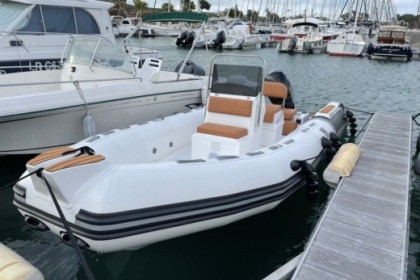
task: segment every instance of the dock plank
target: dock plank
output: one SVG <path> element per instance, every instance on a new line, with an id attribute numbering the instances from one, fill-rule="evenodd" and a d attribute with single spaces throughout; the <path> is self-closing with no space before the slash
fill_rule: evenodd
<path id="1" fill-rule="evenodd" d="M 405 279 L 408 239 L 411 155 L 412 128 L 411 115 L 376 113 L 373 117 L 359 145 L 362 152 L 359 160 L 351 175 L 341 181 L 316 227 L 292 278 L 296 280 L 309 279 Z"/>

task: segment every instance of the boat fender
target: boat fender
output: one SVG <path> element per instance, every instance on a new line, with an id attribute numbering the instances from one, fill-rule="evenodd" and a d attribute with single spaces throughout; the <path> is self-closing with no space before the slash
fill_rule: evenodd
<path id="1" fill-rule="evenodd" d="M 82 124 L 83 122 L 83 129 L 85 138 L 91 137 L 92 136 L 96 134 L 96 127 L 94 119 L 89 113 L 86 113 L 86 114 L 83 119 Z"/>
<path id="2" fill-rule="evenodd" d="M 347 143 L 342 146 L 326 169 L 324 170 L 323 177 L 326 183 L 331 187 L 336 187 L 342 177 L 350 176 L 361 154 L 361 150 L 360 150 L 359 146 L 353 143 Z"/>
<path id="3" fill-rule="evenodd" d="M 327 137 L 322 137 L 321 139 L 321 143 L 322 147 L 326 150 L 326 154 L 327 160 L 329 163 L 333 158 L 337 151 L 335 147 L 333 147 L 333 142 L 329 139 L 325 138 Z"/>
<path id="4" fill-rule="evenodd" d="M 17 279 L 26 280 L 41 280 L 45 278 L 40 271 L 27 261 L 7 247 L 0 242 L 0 279 L 5 280 L 13 280 Z"/>
<path id="5" fill-rule="evenodd" d="M 330 135 L 330 139 L 332 143 L 332 146 L 337 150 L 339 150 L 342 145 L 342 144 L 339 140 L 339 136 L 333 132 L 331 132 Z"/>
<path id="6" fill-rule="evenodd" d="M 420 176 L 420 156 L 418 155 L 416 159 L 416 161 L 414 165 L 414 170 L 416 175 L 419 176 Z"/>
<path id="7" fill-rule="evenodd" d="M 347 110 L 346 113 L 347 118 L 350 124 L 350 128 L 351 127 L 350 131 L 353 136 L 355 135 L 357 131 L 356 126 L 357 128 L 356 119 L 355 117 L 354 119 L 354 113 L 349 110 Z"/>
<path id="8" fill-rule="evenodd" d="M 315 169 L 311 164 L 306 161 L 293 160 L 290 165 L 293 171 L 298 171 L 300 168 L 302 173 L 306 184 L 306 187 L 305 194 L 309 202 L 313 202 L 317 196 L 319 192 L 318 189 L 319 188 L 318 175 L 315 170 Z"/>

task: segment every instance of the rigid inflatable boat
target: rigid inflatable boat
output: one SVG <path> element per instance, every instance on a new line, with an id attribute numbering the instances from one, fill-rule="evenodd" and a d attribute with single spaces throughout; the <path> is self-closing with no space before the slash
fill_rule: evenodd
<path id="1" fill-rule="evenodd" d="M 58 213 L 60 208 L 79 245 L 100 252 L 136 249 L 160 241 L 225 225 L 274 208 L 296 190 L 309 182 L 309 190 L 314 192 L 317 185 L 312 178 L 317 176 L 313 169 L 345 130 L 349 116 L 344 106 L 337 102 L 331 102 L 314 114 L 302 113 L 284 106 L 288 90 L 283 83 L 263 81 L 265 63 L 262 58 L 246 57 L 257 60 L 262 64 L 236 65 L 224 64 L 226 56 L 218 55 L 212 61 L 207 102 L 204 107 L 141 124 L 135 124 L 90 137 L 67 148 L 57 149 L 42 153 L 27 163 L 27 170 L 14 188 L 14 203 L 29 225 L 40 230 L 49 230 L 68 242 L 69 236 Z M 49 188 L 56 198 L 59 207 L 55 206 Z M 270 103 L 272 99 L 277 99 L 278 104 Z M 241 63 L 246 61 L 241 57 Z"/>

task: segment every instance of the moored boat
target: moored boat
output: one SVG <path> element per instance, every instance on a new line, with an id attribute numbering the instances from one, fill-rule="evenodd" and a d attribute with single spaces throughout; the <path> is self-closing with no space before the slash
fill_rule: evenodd
<path id="1" fill-rule="evenodd" d="M 412 56 L 412 51 L 409 43 L 406 39 L 407 28 L 402 26 L 381 26 L 378 34 L 376 43 L 369 43 L 367 50 L 368 57 L 372 59 L 379 60 L 409 61 Z"/>
<path id="2" fill-rule="evenodd" d="M 61 69 L 60 59 L 70 35 L 86 35 L 103 37 L 115 42 L 115 33 L 117 29 L 113 27 L 108 9 L 112 7 L 112 3 L 101 1 L 88 0 L 84 1 L 78 0 L 59 1 L 51 0 L 8 0 L 0 2 L 0 74 L 28 71 Z M 147 53 L 143 53 L 144 58 L 149 57 Z M 140 48 L 136 48 L 135 52 L 143 50 Z"/>
<path id="3" fill-rule="evenodd" d="M 162 60 L 148 57 L 144 62 L 141 56 L 134 56 L 127 54 L 126 50 L 114 44 L 105 38 L 85 36 L 72 36 L 63 56 L 63 68 L 56 70 L 23 72 L 0 75 L 0 154 L 36 154 L 53 147 L 66 146 L 81 140 L 90 134 L 103 132 L 114 128 L 136 123 L 148 121 L 152 119 L 188 110 L 187 105 L 202 103 L 202 94 L 207 85 L 207 80 L 202 76 L 194 75 L 194 68 L 200 68 L 191 62 L 177 72 L 162 71 Z"/>
<path id="4" fill-rule="evenodd" d="M 361 56 L 366 44 L 361 35 L 354 33 L 341 33 L 336 39 L 329 41 L 327 47 L 327 51 L 329 55 L 336 56 Z"/>
<path id="5" fill-rule="evenodd" d="M 279 52 L 298 53 L 312 53 L 314 47 L 325 49 L 326 47 L 326 43 L 324 43 L 323 37 L 319 33 L 319 28 L 317 24 L 309 22 L 301 22 L 294 24 L 292 28 L 298 30 L 305 30 L 305 35 L 303 36 L 299 33 L 294 34 L 289 38 L 283 40 L 277 45 L 277 49 Z"/>
<path id="6" fill-rule="evenodd" d="M 225 225 L 273 208 L 299 188 L 308 183 L 308 193 L 315 193 L 317 185 L 313 168 L 318 165 L 333 141 L 344 132 L 347 122 L 346 110 L 339 102 L 332 102 L 312 115 L 284 106 L 288 91 L 285 85 L 276 81 L 264 82 L 264 60 L 256 58 L 240 56 L 233 65 L 227 64 L 228 56 L 217 56 L 213 61 L 210 76 L 210 88 L 205 107 L 174 115 L 140 125 L 133 125 L 91 137 L 65 149 L 48 151 L 27 162 L 27 171 L 15 186 L 14 202 L 28 224 L 41 230 L 50 230 L 65 241 L 69 242 L 69 233 L 64 228 L 48 192 L 48 188 L 56 198 L 79 245 L 100 252 L 136 249 L 160 241 Z M 267 102 L 265 96 L 277 102 Z"/>

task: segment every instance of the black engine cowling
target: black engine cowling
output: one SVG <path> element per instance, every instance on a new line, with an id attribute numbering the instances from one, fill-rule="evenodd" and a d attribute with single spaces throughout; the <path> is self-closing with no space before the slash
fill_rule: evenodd
<path id="1" fill-rule="evenodd" d="M 282 71 L 274 71 L 270 73 L 265 77 L 265 81 L 274 82 L 278 82 L 282 83 L 286 86 L 288 90 L 288 94 L 286 99 L 285 102 L 285 108 L 287 108 L 294 109 L 294 105 L 292 89 L 290 82 L 286 76 Z M 274 104 L 282 105 L 283 101 L 283 99 L 270 97 L 270 101 Z"/>
<path id="2" fill-rule="evenodd" d="M 188 60 L 185 65 L 184 69 L 183 69 L 182 73 L 191 74 L 198 76 L 205 76 L 205 70 L 201 67 L 197 65 L 193 62 L 189 60 Z M 175 71 L 176 72 L 178 72 L 181 67 L 183 63 L 183 61 L 182 61 L 176 66 Z"/>
<path id="3" fill-rule="evenodd" d="M 222 49 L 223 45 L 224 42 L 225 44 L 226 39 L 226 35 L 224 31 L 222 30 L 217 33 L 216 38 L 217 39 L 213 40 L 213 44 L 214 48 Z"/>

